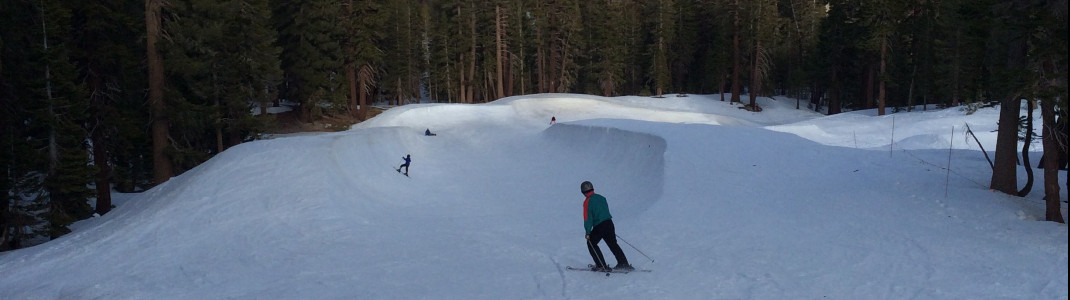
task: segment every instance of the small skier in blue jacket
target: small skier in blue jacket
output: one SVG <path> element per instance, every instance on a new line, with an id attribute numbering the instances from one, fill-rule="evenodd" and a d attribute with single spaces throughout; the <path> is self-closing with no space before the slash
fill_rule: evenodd
<path id="1" fill-rule="evenodd" d="M 401 165 L 399 167 L 396 171 L 401 172 L 401 167 L 405 168 L 404 176 L 408 176 L 408 172 L 410 163 L 411 162 L 411 158 L 409 154 L 406 155 L 406 156 L 402 158 L 405 162 Z"/>
<path id="2" fill-rule="evenodd" d="M 616 238 L 615 229 L 606 199 L 601 195 L 594 193 L 593 184 L 588 181 L 584 181 L 581 185 L 581 191 L 586 197 L 583 204 L 584 214 L 584 226 L 586 230 L 586 237 L 588 249 L 595 263 L 591 268 L 594 271 L 605 271 L 607 272 L 613 270 L 606 263 L 603 255 L 598 243 L 604 239 L 618 263 L 614 268 L 629 271 L 634 269 L 628 262 L 627 258 L 618 244 Z"/>

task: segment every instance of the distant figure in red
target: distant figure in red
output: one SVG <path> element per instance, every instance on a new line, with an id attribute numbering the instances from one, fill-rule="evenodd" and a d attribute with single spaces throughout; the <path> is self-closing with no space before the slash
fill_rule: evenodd
<path id="1" fill-rule="evenodd" d="M 552 116 L 550 123 L 552 125 L 556 123 L 556 117 L 554 117 Z"/>

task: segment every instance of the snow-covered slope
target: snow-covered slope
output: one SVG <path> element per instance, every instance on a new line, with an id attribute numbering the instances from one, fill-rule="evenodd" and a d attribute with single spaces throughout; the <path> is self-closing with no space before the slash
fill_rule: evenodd
<path id="1" fill-rule="evenodd" d="M 653 299 L 1067 299 L 1067 227 L 1044 221 L 1040 191 L 1022 199 L 988 191 L 989 170 L 982 154 L 961 138 L 962 124 L 968 122 L 990 152 L 994 148 L 996 109 L 986 109 L 968 116 L 956 109 L 895 114 L 894 147 L 889 147 L 893 117 L 858 112 L 826 117 L 794 108 L 795 100 L 759 98 L 765 111 L 753 114 L 708 96 L 660 99 L 555 94 L 513 97 L 482 105 L 428 104 L 397 107 L 341 133 L 286 137 L 243 144 L 164 184 L 140 195 L 117 195 L 120 204 L 111 214 L 79 223 L 74 233 L 36 247 L 0 254 L 0 299 L 513 299 L 608 298 Z M 655 271 L 611 276 L 563 270 L 591 263 L 583 239 L 580 181 L 591 180 L 597 192 L 607 197 L 626 254 L 634 265 Z M 394 171 L 405 154 L 412 154 L 411 178 Z M 951 173 L 946 171 L 951 143 Z M 422 136 L 426 128 L 439 136 Z"/>

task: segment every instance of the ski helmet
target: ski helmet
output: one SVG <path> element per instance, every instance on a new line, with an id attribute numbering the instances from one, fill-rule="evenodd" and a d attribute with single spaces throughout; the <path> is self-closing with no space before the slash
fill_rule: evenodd
<path id="1" fill-rule="evenodd" d="M 584 181 L 581 185 L 580 187 L 581 189 L 581 193 L 585 194 L 592 190 L 593 190 L 593 185 L 592 183 L 588 181 Z"/>

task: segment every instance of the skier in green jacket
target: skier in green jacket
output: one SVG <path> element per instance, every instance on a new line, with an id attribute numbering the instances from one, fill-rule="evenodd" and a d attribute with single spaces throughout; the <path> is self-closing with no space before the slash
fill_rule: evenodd
<path id="1" fill-rule="evenodd" d="M 601 195 L 594 193 L 593 184 L 588 181 L 584 181 L 581 185 L 581 191 L 586 197 L 583 204 L 584 214 L 584 224 L 588 249 L 595 263 L 591 269 L 594 271 L 610 271 L 612 270 L 606 263 L 603 255 L 598 243 L 604 239 L 609 247 L 617 262 L 616 269 L 625 270 L 635 270 L 629 263 L 627 259 L 617 242 L 614 225 L 611 217 L 606 199 Z"/>

